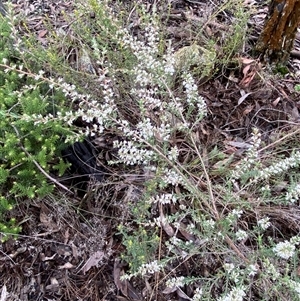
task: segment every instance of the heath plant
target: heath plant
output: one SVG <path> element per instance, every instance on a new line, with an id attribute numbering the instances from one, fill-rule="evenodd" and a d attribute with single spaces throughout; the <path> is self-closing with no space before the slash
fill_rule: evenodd
<path id="1" fill-rule="evenodd" d="M 0 152 L 1 156 L 0 169 L 0 230 L 2 234 L 1 238 L 5 239 L 8 234 L 15 234 L 21 230 L 17 225 L 13 226 L 15 219 L 8 219 L 5 213 L 12 209 L 14 205 L 33 198 L 42 197 L 52 192 L 55 185 L 66 188 L 53 178 L 53 174 L 63 174 L 67 167 L 59 155 L 62 148 L 66 145 L 65 141 L 73 136 L 72 130 L 65 128 L 62 121 L 54 118 L 53 121 L 44 124 L 35 122 L 33 116 L 57 115 L 58 108 L 62 110 L 66 99 L 63 93 L 58 91 L 54 92 L 51 86 L 51 79 L 45 79 L 45 71 L 31 70 L 23 66 L 20 54 L 13 38 L 12 25 L 8 18 L 1 17 L 0 22 L 0 102 Z"/>
<path id="2" fill-rule="evenodd" d="M 33 72 L 12 61 L 4 50 L 1 59 L 1 76 L 8 79 L 1 82 L 5 100 L 1 105 L 3 132 L 1 147 L 3 161 L 0 172 L 3 179 L 1 183 L 9 183 L 4 196 L 20 196 L 33 197 L 51 192 L 53 184 L 48 176 L 53 168 L 48 164 L 62 145 L 68 141 L 78 139 L 82 136 L 99 137 L 107 132 L 115 134 L 113 159 L 107 161 L 108 167 L 124 170 L 130 175 L 138 173 L 144 177 L 138 200 L 128 204 L 131 219 L 120 224 L 117 231 L 122 237 L 125 251 L 120 257 L 129 265 L 121 280 L 145 280 L 152 285 L 148 298 L 158 289 L 167 294 L 173 293 L 189 300 L 241 301 L 246 300 L 275 300 L 279 294 L 281 300 L 295 300 L 299 297 L 298 248 L 300 241 L 296 225 L 292 230 L 287 223 L 279 229 L 278 218 L 295 223 L 298 217 L 291 218 L 291 210 L 296 211 L 299 198 L 299 149 L 281 158 L 271 155 L 274 150 L 263 145 L 259 130 L 255 128 L 242 159 L 231 164 L 231 160 L 216 181 L 216 171 L 205 158 L 205 150 L 198 140 L 197 133 L 201 124 L 210 113 L 207 107 L 205 97 L 199 94 L 197 79 L 188 67 L 178 70 L 176 66 L 176 55 L 171 43 L 162 39 L 159 17 L 156 12 L 148 13 L 141 9 L 139 24 L 140 36 L 124 25 L 106 1 L 89 1 L 85 4 L 79 3 L 72 29 L 79 45 L 84 45 L 84 57 L 90 68 L 78 69 L 64 63 L 57 68 L 53 65 L 45 66 L 50 70 Z M 98 17 L 94 22 L 80 17 L 91 9 Z M 216 148 L 211 150 L 211 157 L 225 159 L 226 154 Z M 66 165 L 56 161 L 54 167 L 62 173 Z M 30 60 L 29 45 L 24 44 L 24 56 Z M 288 184 L 279 190 L 278 176 Z M 78 120 L 83 121 L 84 127 L 74 127 Z M 242 28 L 236 35 L 240 40 L 244 33 Z M 45 49 L 45 58 L 51 53 Z M 33 57 L 38 56 L 37 52 L 32 51 Z"/>

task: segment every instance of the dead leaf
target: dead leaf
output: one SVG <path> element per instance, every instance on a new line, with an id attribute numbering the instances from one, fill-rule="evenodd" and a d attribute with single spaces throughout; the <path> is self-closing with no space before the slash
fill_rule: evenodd
<path id="1" fill-rule="evenodd" d="M 71 244 L 73 258 L 74 257 L 77 261 L 78 257 L 78 249 L 73 242 Z"/>
<path id="2" fill-rule="evenodd" d="M 44 253 L 40 253 L 40 257 L 43 262 L 46 261 L 53 260 L 57 254 L 54 254 L 50 257 L 45 256 L 45 254 Z"/>
<path id="3" fill-rule="evenodd" d="M 118 290 L 122 292 L 123 295 L 127 297 L 128 295 L 128 281 L 126 280 L 121 281 L 120 278 L 124 273 L 123 269 L 122 268 L 122 264 L 121 266 L 120 261 L 118 258 L 115 260 L 114 267 L 113 275 L 114 279 L 114 282 Z"/>
<path id="4" fill-rule="evenodd" d="M 96 252 L 90 256 L 90 257 L 81 269 L 80 271 L 84 272 L 82 273 L 84 274 L 88 271 L 89 271 L 91 267 L 96 266 L 98 266 L 100 261 L 104 258 L 104 252 L 100 251 L 98 251 Z"/>
<path id="5" fill-rule="evenodd" d="M 38 34 L 39 39 L 40 38 L 43 38 L 47 33 L 49 31 L 45 30 L 41 30 Z"/>
<path id="6" fill-rule="evenodd" d="M 54 292 L 58 290 L 59 288 L 59 283 L 56 278 L 52 277 L 51 276 L 50 281 L 51 284 L 46 286 L 45 288 L 46 290 L 50 290 Z"/>
<path id="7" fill-rule="evenodd" d="M 173 228 L 171 226 L 167 221 L 164 215 L 163 210 L 161 204 L 159 207 L 160 217 L 159 215 L 160 223 L 161 225 L 168 236 L 170 237 L 174 236 L 175 233 Z"/>
<path id="8" fill-rule="evenodd" d="M 260 65 L 254 60 L 249 59 L 245 58 L 242 58 L 241 61 L 243 65 L 245 65 L 242 72 L 243 72 L 243 78 L 240 82 L 240 86 L 244 87 L 248 87 L 255 76 L 257 72 L 260 68 Z"/>
<path id="9" fill-rule="evenodd" d="M 252 106 L 248 106 L 244 109 L 242 114 L 244 115 L 242 116 L 245 116 L 251 112 L 254 108 L 255 107 L 253 104 Z"/>
<path id="10" fill-rule="evenodd" d="M 40 218 L 40 222 L 45 226 L 48 231 L 58 231 L 59 227 L 57 225 L 53 220 L 53 215 L 52 217 L 51 213 L 48 213 L 48 207 L 47 209 L 45 205 L 41 206 L 41 210 L 39 218 Z"/>
<path id="11" fill-rule="evenodd" d="M 295 106 L 292 110 L 291 114 L 293 119 L 293 120 L 298 121 L 299 119 L 299 112 L 297 107 Z"/>
<path id="12" fill-rule="evenodd" d="M 177 291 L 177 295 L 182 298 L 185 299 L 190 300 L 190 298 L 179 288 Z"/>
<path id="13" fill-rule="evenodd" d="M 242 103 L 248 96 L 252 94 L 252 92 L 247 93 L 245 94 L 241 92 L 243 94 L 242 97 L 240 97 L 238 101 L 238 105 L 242 104 Z M 243 91 L 242 89 L 241 91 Z"/>
<path id="14" fill-rule="evenodd" d="M 240 62 L 245 65 L 251 64 L 257 62 L 253 59 L 251 59 L 243 57 L 241 59 L 240 57 Z"/>
<path id="15" fill-rule="evenodd" d="M 7 299 L 8 294 L 7 291 L 6 285 L 4 284 L 2 288 L 1 294 L 0 301 L 6 301 Z"/>
<path id="16" fill-rule="evenodd" d="M 175 286 L 171 287 L 166 287 L 163 291 L 162 293 L 165 294 L 169 294 L 175 292 L 177 289 L 177 287 Z"/>
<path id="17" fill-rule="evenodd" d="M 68 227 L 64 234 L 64 244 L 68 244 L 67 243 L 69 239 L 69 235 L 70 237 L 69 233 L 69 229 Z"/>
<path id="18" fill-rule="evenodd" d="M 272 102 L 273 107 L 276 107 L 281 99 L 282 98 L 278 97 Z"/>
<path id="19" fill-rule="evenodd" d="M 249 143 L 236 141 L 227 141 L 226 144 L 237 148 L 248 149 L 253 146 Z"/>
<path id="20" fill-rule="evenodd" d="M 187 241 L 194 241 L 195 239 L 194 235 L 190 234 L 187 230 L 186 232 L 186 225 L 181 222 L 180 225 L 179 231 L 184 237 Z"/>
<path id="21" fill-rule="evenodd" d="M 63 265 L 58 267 L 58 269 L 69 269 L 74 268 L 74 264 L 73 266 L 72 264 L 68 262 Z"/>

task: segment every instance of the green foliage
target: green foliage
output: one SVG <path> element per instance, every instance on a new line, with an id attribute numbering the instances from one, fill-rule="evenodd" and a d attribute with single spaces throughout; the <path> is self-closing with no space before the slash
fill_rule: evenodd
<path id="1" fill-rule="evenodd" d="M 5 213 L 13 208 L 16 200 L 24 201 L 29 198 L 42 197 L 50 193 L 53 189 L 54 185 L 46 178 L 45 174 L 50 174 L 53 170 L 58 169 L 61 175 L 67 165 L 57 158 L 64 143 L 65 130 L 62 123 L 55 119 L 51 122 L 46 123 L 33 121 L 30 116 L 42 116 L 49 113 L 54 114 L 58 107 L 55 101 L 59 97 L 58 103 L 60 107 L 65 100 L 59 92 L 57 96 L 45 82 L 31 76 L 32 70 L 23 70 L 22 62 L 16 50 L 13 49 L 7 20 L 2 18 L 0 23 L 0 136 L 0 231 L 4 234 L 3 239 L 9 234 L 15 234 L 21 229 L 15 225 L 16 221 L 13 219 L 7 220 Z M 53 93 L 48 95 L 47 91 Z"/>
<path id="2" fill-rule="evenodd" d="M 126 253 L 121 254 L 121 258 L 128 263 L 130 268 L 130 272 L 133 273 L 137 272 L 140 267 L 155 258 L 155 254 L 157 250 L 160 240 L 153 230 L 147 232 L 144 228 L 140 227 L 131 235 L 128 233 L 128 229 L 124 228 L 121 224 L 118 229 L 119 233 L 123 235 L 122 243 L 126 248 Z"/>

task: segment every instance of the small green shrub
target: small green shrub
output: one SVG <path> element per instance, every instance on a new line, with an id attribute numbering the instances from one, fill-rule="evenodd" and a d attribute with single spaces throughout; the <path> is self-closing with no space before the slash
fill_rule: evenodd
<path id="1" fill-rule="evenodd" d="M 30 70 L 24 68 L 18 52 L 14 47 L 11 28 L 7 19 L 1 17 L 0 22 L 0 159 L 0 231 L 5 234 L 18 232 L 20 228 L 16 227 L 13 219 L 6 223 L 5 212 L 11 209 L 14 203 L 37 197 L 42 197 L 53 191 L 54 183 L 50 181 L 52 172 L 58 170 L 62 175 L 67 166 L 59 157 L 60 150 L 64 146 L 66 137 L 71 136 L 71 131 L 66 129 L 62 122 L 57 119 L 44 123 L 33 122 L 30 117 L 35 115 L 42 116 L 48 114 L 56 115 L 58 108 L 62 110 L 66 100 L 64 94 L 51 89 L 49 83 L 42 79 L 44 72 L 36 70 Z"/>

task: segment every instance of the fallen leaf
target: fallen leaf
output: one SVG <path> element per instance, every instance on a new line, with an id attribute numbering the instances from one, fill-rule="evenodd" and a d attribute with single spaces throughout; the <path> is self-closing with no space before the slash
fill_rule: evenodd
<path id="1" fill-rule="evenodd" d="M 226 144 L 237 148 L 248 149 L 253 146 L 249 143 L 236 141 L 227 141 Z"/>
<path id="2" fill-rule="evenodd" d="M 248 65 L 256 62 L 254 61 L 256 60 L 252 59 L 246 58 L 242 57 L 241 59 L 240 57 L 240 62 L 245 65 Z"/>
<path id="3" fill-rule="evenodd" d="M 8 294 L 7 291 L 6 285 L 4 284 L 2 288 L 1 294 L 0 301 L 6 301 L 7 299 Z"/>
<path id="4" fill-rule="evenodd" d="M 100 261 L 102 260 L 104 256 L 104 252 L 100 251 L 98 251 L 96 252 L 90 256 L 90 257 L 81 269 L 84 275 L 87 271 L 89 271 L 91 267 L 96 266 L 98 266 Z"/>
<path id="5" fill-rule="evenodd" d="M 39 39 L 40 38 L 43 38 L 47 33 L 49 31 L 45 30 L 41 30 L 38 34 Z"/>
<path id="6" fill-rule="evenodd" d="M 242 103 L 248 96 L 252 94 L 252 92 L 250 92 L 243 95 L 243 96 L 239 98 L 238 103 L 238 105 L 242 104 Z"/>
<path id="7" fill-rule="evenodd" d="M 161 292 L 164 294 L 169 294 L 175 292 L 177 289 L 177 287 L 175 286 L 171 287 L 167 287 Z"/>
<path id="8" fill-rule="evenodd" d="M 159 217 L 160 223 L 167 235 L 170 237 L 174 236 L 174 230 L 171 226 L 167 221 L 164 215 L 163 210 L 161 205 L 159 208 L 160 215 Z"/>
<path id="9" fill-rule="evenodd" d="M 74 268 L 74 264 L 73 266 L 72 264 L 68 262 L 63 265 L 58 267 L 58 269 L 69 269 Z"/>
<path id="10" fill-rule="evenodd" d="M 244 115 L 242 116 L 245 116 L 251 112 L 254 108 L 254 105 L 250 106 L 248 106 L 244 109 L 242 114 Z"/>
<path id="11" fill-rule="evenodd" d="M 46 290 L 50 290 L 54 292 L 58 290 L 59 288 L 59 283 L 56 278 L 52 277 L 51 276 L 50 281 L 51 284 L 46 286 L 45 288 Z"/>
<path id="12" fill-rule="evenodd" d="M 126 280 L 121 280 L 120 278 L 124 273 L 122 266 L 119 259 L 117 258 L 114 263 L 114 270 L 113 272 L 114 282 L 118 290 L 122 292 L 123 295 L 127 297 L 128 295 L 128 281 Z"/>
<path id="13" fill-rule="evenodd" d="M 277 97 L 272 103 L 273 106 L 276 107 L 281 99 L 280 97 Z"/>

